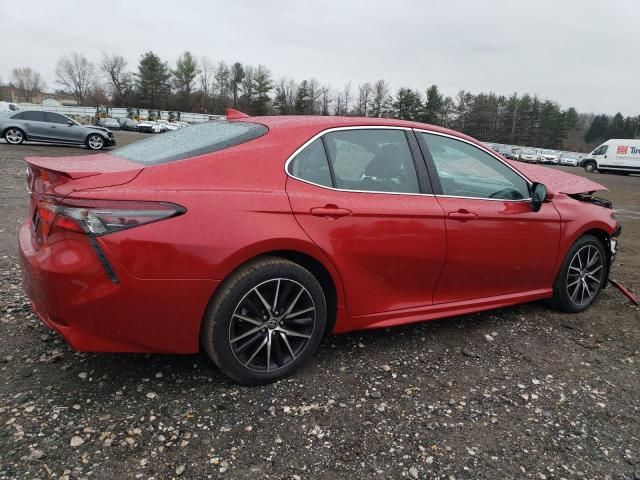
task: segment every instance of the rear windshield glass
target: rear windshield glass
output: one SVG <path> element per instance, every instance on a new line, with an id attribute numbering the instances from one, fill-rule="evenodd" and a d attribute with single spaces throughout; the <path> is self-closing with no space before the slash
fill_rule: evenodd
<path id="1" fill-rule="evenodd" d="M 154 165 L 178 160 L 226 149 L 257 138 L 268 132 L 267 127 L 259 124 L 244 122 L 234 122 L 212 121 L 165 133 L 113 150 L 112 155 L 147 165 Z"/>

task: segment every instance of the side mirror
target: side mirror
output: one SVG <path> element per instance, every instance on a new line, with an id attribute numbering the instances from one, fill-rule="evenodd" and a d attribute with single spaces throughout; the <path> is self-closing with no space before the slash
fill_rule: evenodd
<path id="1" fill-rule="evenodd" d="M 537 212 L 541 209 L 541 205 L 547 198 L 547 190 L 545 185 L 540 183 L 534 182 L 530 188 L 531 202 L 530 207 L 532 211 Z"/>
<path id="2" fill-rule="evenodd" d="M 67 120 L 67 124 L 68 126 L 72 126 L 74 125 L 74 121 L 73 123 L 70 119 L 68 122 Z"/>

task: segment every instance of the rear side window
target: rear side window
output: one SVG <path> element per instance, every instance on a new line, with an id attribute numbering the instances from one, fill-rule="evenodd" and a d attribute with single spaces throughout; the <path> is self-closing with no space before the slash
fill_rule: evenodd
<path id="1" fill-rule="evenodd" d="M 45 121 L 44 117 L 44 113 L 40 111 L 27 111 L 20 114 L 22 115 L 21 120 L 30 121 L 40 121 L 44 122 Z"/>
<path id="2" fill-rule="evenodd" d="M 216 121 L 200 124 L 170 132 L 113 150 L 110 154 L 146 165 L 155 165 L 201 155 L 229 148 L 257 138 L 267 133 L 268 129 L 264 125 L 246 122 L 227 122 Z"/>
<path id="3" fill-rule="evenodd" d="M 324 147 L 320 139 L 316 139 L 297 155 L 292 163 L 289 167 L 289 173 L 293 176 L 302 180 L 327 187 L 332 187 L 332 182 L 330 170 Z"/>

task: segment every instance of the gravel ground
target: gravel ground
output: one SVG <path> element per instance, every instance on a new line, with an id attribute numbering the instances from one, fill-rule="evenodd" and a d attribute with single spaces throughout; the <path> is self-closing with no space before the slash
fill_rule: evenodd
<path id="1" fill-rule="evenodd" d="M 14 147 L 1 143 L 0 148 L 0 283 L 0 479 L 151 478 L 250 478 L 305 479 L 367 478 L 492 479 L 515 478 L 554 479 L 640 479 L 640 310 L 613 288 L 606 289 L 595 306 L 580 315 L 559 314 L 538 303 L 410 326 L 327 338 L 311 364 L 292 378 L 265 387 L 243 388 L 226 379 L 205 356 L 79 354 L 72 351 L 57 335 L 48 331 L 32 314 L 21 288 L 16 234 L 27 207 L 22 156 L 86 154 L 84 149 L 36 145 Z M 618 216 L 624 228 L 613 277 L 640 294 L 640 212 L 640 178 L 599 175 L 595 177 L 612 190 L 606 195 L 625 211 Z M 118 133 L 120 144 L 139 138 L 137 134 Z"/>

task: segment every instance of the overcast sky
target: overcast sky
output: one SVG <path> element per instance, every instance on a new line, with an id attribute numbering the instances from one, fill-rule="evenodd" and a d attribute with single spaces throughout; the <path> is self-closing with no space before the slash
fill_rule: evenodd
<path id="1" fill-rule="evenodd" d="M 581 112 L 640 114 L 640 0 L 544 0 L 348 1 L 222 1 L 160 0 L 138 1 L 110 0 L 105 2 L 57 0 L 21 2 L 0 0 L 0 76 L 5 83 L 15 66 L 30 66 L 40 72 L 51 89 L 56 87 L 54 73 L 56 60 L 62 55 L 75 50 L 98 63 L 102 51 L 124 55 L 134 70 L 141 54 L 150 49 L 172 64 L 184 49 L 217 60 L 267 65 L 275 78 L 285 75 L 296 80 L 314 77 L 335 87 L 385 78 L 394 89 L 403 86 L 424 90 L 435 82 L 445 94 L 453 96 L 461 88 L 475 93 L 493 91 L 499 94 L 530 92 L 560 102 L 563 107 L 574 106 Z"/>

